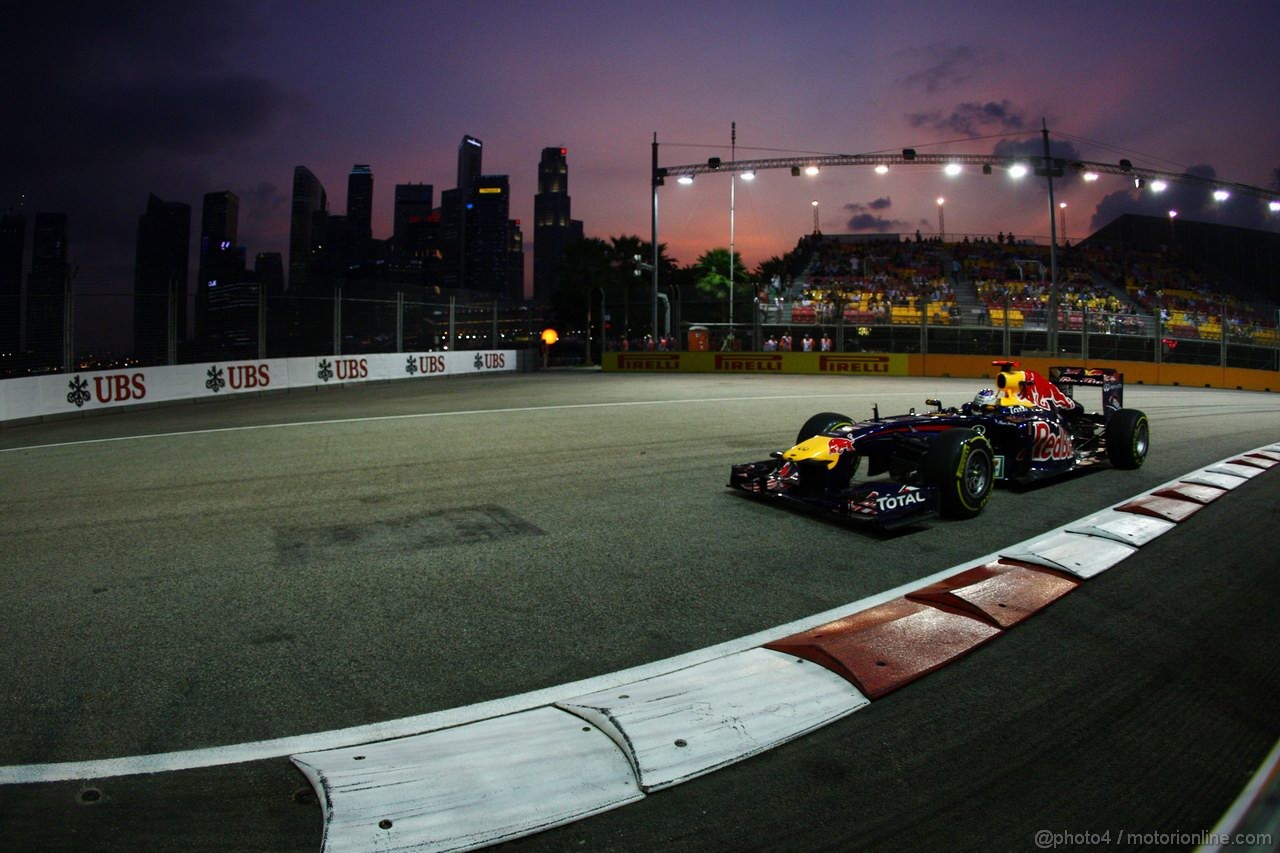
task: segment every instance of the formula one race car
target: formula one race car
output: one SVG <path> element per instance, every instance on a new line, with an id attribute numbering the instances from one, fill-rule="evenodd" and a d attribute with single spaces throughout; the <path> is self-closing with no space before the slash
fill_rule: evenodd
<path id="1" fill-rule="evenodd" d="M 939 400 L 925 400 L 933 411 L 881 417 L 876 406 L 871 420 L 861 421 L 833 412 L 818 413 L 804 422 L 791 449 L 774 453 L 771 459 L 732 466 L 729 487 L 763 498 L 793 501 L 843 518 L 887 529 L 936 515 L 955 518 L 974 518 L 988 502 L 995 480 L 1029 483 L 1106 462 L 1115 468 L 1136 469 L 1143 464 L 1149 448 L 1149 423 L 1142 411 L 1122 408 L 1123 376 L 1110 368 L 1052 367 L 1049 379 L 1011 362 L 998 361 L 997 389 L 981 390 L 970 404 L 944 409 Z M 1101 388 L 1102 412 L 1089 412 L 1072 397 L 1076 385 Z M 887 479 L 853 480 L 864 456 L 869 479 L 887 473 Z"/>

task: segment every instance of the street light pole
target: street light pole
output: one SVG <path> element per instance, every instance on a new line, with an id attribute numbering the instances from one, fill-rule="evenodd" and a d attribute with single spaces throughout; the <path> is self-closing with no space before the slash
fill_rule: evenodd
<path id="1" fill-rule="evenodd" d="M 1056 246 L 1057 242 L 1053 178 L 1055 174 L 1055 166 L 1050 155 L 1049 133 L 1043 119 L 1044 167 L 1037 172 L 1046 176 L 1048 187 L 1049 221 L 1050 225 L 1050 268 L 1051 274 L 1048 313 L 1047 333 L 1049 350 L 1056 355 L 1058 347 L 1058 306 L 1059 300 Z"/>
<path id="2" fill-rule="evenodd" d="M 1062 233 L 1062 238 L 1064 247 L 1070 242 L 1067 235 L 1066 214 L 1067 203 L 1065 201 L 1059 203 L 1059 207 L 1060 229 Z"/>
<path id="3" fill-rule="evenodd" d="M 656 340 L 658 321 L 658 277 L 659 255 L 658 232 L 658 189 L 662 181 L 658 166 L 658 144 L 656 131 L 654 132 L 652 146 L 652 202 L 651 233 L 653 258 L 652 267 L 652 306 L 651 323 L 652 333 Z"/>
<path id="4" fill-rule="evenodd" d="M 946 198 L 940 197 L 937 199 L 938 213 L 939 236 L 940 242 L 945 242 L 944 206 L 945 199 Z"/>
<path id="5" fill-rule="evenodd" d="M 736 171 L 732 171 L 731 176 L 730 222 L 729 280 L 729 336 L 733 338 L 734 326 L 734 258 L 735 244 L 734 237 L 735 215 L 735 197 Z M 736 122 L 731 122 L 731 169 L 736 159 Z"/>

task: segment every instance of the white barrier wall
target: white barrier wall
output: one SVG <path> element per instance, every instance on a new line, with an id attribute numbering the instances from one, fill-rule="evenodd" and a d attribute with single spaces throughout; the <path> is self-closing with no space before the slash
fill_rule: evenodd
<path id="1" fill-rule="evenodd" d="M 513 350 L 407 353 L 310 357 L 182 365 L 51 375 L 0 381 L 0 421 L 13 420 L 96 409 L 266 391 L 374 381 L 426 379 L 442 376 L 508 371 L 517 369 L 517 353 Z"/>

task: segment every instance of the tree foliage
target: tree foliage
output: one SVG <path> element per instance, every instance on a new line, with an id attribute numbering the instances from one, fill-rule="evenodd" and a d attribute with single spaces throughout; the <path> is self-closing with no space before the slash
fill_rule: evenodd
<path id="1" fill-rule="evenodd" d="M 723 299 L 730 296 L 730 254 L 727 248 L 713 248 L 701 255 L 695 264 L 697 289 L 702 293 L 713 298 Z M 741 255 L 735 251 L 733 255 L 732 282 L 735 298 L 740 295 L 739 287 L 744 292 L 749 292 L 752 280 L 742 262 Z"/>
<path id="2" fill-rule="evenodd" d="M 634 235 L 617 235 L 606 240 L 592 237 L 584 238 L 566 247 L 560 270 L 560 285 L 550 301 L 561 321 L 580 322 L 585 317 L 588 301 L 598 302 L 601 289 L 609 304 L 639 300 L 641 292 L 647 292 L 651 285 L 650 272 L 644 270 L 637 276 L 637 254 L 643 264 L 652 264 L 652 244 Z M 659 244 L 659 262 L 660 280 L 667 281 L 676 276 L 677 266 L 666 254 L 666 244 Z"/>

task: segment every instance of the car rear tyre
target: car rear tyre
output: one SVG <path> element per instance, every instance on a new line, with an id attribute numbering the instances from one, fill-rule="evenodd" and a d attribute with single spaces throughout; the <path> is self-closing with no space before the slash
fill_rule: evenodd
<path id="1" fill-rule="evenodd" d="M 1122 469 L 1137 469 L 1144 463 L 1149 447 L 1149 422 L 1144 413 L 1138 410 L 1126 409 L 1119 409 L 1112 414 L 1106 428 L 1107 436 L 1106 445 L 1108 457 L 1114 467 Z"/>
<path id="2" fill-rule="evenodd" d="M 921 473 L 924 484 L 939 488 L 940 510 L 943 516 L 953 518 L 971 518 L 979 514 L 989 500 L 994 483 L 994 453 L 991 443 L 984 434 L 968 429 L 952 429 L 941 433 L 932 443 L 921 465 Z"/>
<path id="3" fill-rule="evenodd" d="M 853 421 L 849 416 L 837 413 L 826 412 L 813 415 L 807 420 L 798 432 L 795 444 L 799 444 L 812 437 L 829 431 L 837 427 L 850 425 Z"/>

